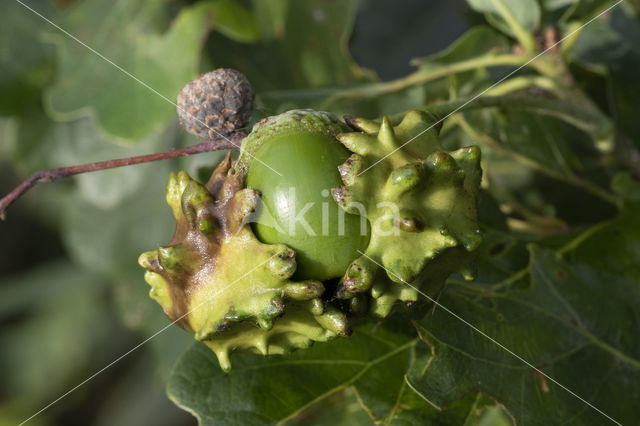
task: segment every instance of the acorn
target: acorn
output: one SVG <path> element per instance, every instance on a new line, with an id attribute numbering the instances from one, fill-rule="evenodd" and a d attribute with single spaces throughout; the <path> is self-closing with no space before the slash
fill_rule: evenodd
<path id="1" fill-rule="evenodd" d="M 295 278 L 324 280 L 340 277 L 349 264 L 358 256 L 358 250 L 365 250 L 369 241 L 369 226 L 366 219 L 347 214 L 331 199 L 330 190 L 341 182 L 338 167 L 351 154 L 336 138 L 337 134 L 349 129 L 331 113 L 307 110 L 293 110 L 257 123 L 248 137 L 243 141 L 236 169 L 247 172 L 246 186 L 261 192 L 261 203 L 253 224 L 254 232 L 261 241 L 272 244 L 281 243 L 295 250 L 298 267 Z"/>

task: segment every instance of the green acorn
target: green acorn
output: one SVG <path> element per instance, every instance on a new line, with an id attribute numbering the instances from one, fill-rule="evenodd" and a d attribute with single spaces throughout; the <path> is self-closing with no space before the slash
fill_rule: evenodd
<path id="1" fill-rule="evenodd" d="M 229 354 L 238 349 L 266 354 L 283 353 L 299 347 L 307 347 L 314 341 L 326 341 L 336 336 L 350 334 L 346 316 L 320 299 L 325 289 L 321 282 L 312 280 L 294 281 L 289 279 L 296 270 L 295 253 L 283 244 L 265 244 L 257 240 L 247 222 L 255 207 L 257 191 L 243 188 L 243 172 L 233 170 L 229 155 L 214 172 L 206 186 L 194 181 L 184 172 L 171 176 L 167 188 L 167 199 L 177 223 L 174 236 L 169 245 L 141 254 L 139 262 L 147 271 L 145 278 L 152 288 L 150 294 L 163 308 L 168 317 L 206 343 L 216 354 L 224 371 L 230 370 Z"/>
<path id="2" fill-rule="evenodd" d="M 358 250 L 365 250 L 369 241 L 369 227 L 366 219 L 348 215 L 331 199 L 330 190 L 341 183 L 338 166 L 348 158 L 351 153 L 335 138 L 340 132 L 348 131 L 348 127 L 330 113 L 307 110 L 294 110 L 264 120 L 255 125 L 250 135 L 243 141 L 237 167 L 239 171 L 247 171 L 246 186 L 260 192 L 262 202 L 253 228 L 260 240 L 269 244 L 282 243 L 295 250 L 298 263 L 296 278 L 325 280 L 342 276 L 347 267 L 358 255 Z"/>
<path id="3" fill-rule="evenodd" d="M 365 252 L 349 266 L 341 281 L 339 297 L 349 299 L 360 293 L 368 291 L 372 298 L 369 312 L 380 317 L 388 315 L 396 301 L 411 302 L 418 300 L 419 291 L 431 296 L 437 292 L 451 273 L 459 272 L 467 279 L 474 279 L 473 252 L 481 242 L 477 218 L 477 204 L 481 175 L 479 148 L 474 146 L 463 148 L 453 152 L 444 152 L 438 142 L 438 119 L 423 111 L 412 111 L 407 114 L 398 126 L 392 127 L 386 116 L 380 125 L 363 119 L 349 119 L 349 124 L 357 131 L 342 133 L 336 136 L 353 154 L 339 167 L 344 185 L 333 190 L 333 196 L 337 203 L 348 212 L 357 215 L 365 214 L 371 225 L 371 240 Z"/>

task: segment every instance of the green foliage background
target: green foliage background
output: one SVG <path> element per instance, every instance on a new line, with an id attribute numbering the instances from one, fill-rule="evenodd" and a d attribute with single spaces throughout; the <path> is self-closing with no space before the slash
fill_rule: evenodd
<path id="1" fill-rule="evenodd" d="M 447 119 L 442 136 L 448 148 L 478 143 L 483 149 L 485 177 L 481 213 L 485 243 L 479 253 L 480 276 L 474 284 L 452 277 L 438 301 L 621 423 L 637 425 L 640 418 L 640 105 L 640 4 L 627 0 L 543 57 L 526 64 L 539 50 L 551 25 L 563 36 L 575 30 L 612 3 L 598 0 L 486 0 L 418 2 L 247 0 L 157 0 L 23 1 L 158 92 L 154 93 L 13 0 L 0 3 L 0 189 L 6 192 L 28 174 L 41 169 L 161 151 L 195 144 L 197 140 L 180 129 L 171 102 L 185 82 L 210 69 L 231 66 L 246 74 L 258 93 L 255 120 L 300 106 L 371 118 L 422 107 L 444 115 L 525 63 L 525 68 L 486 93 L 480 101 Z M 399 314 L 382 323 L 359 322 L 354 336 L 285 356 L 235 355 L 233 373 L 224 375 L 211 352 L 175 326 L 169 329 L 32 420 L 31 424 L 193 424 L 195 420 L 170 402 L 169 398 L 206 424 L 373 424 L 606 424 L 609 420 L 440 308 L 425 305 L 415 309 L 411 319 Z M 90 174 L 34 189 L 11 209 L 0 230 L 0 425 L 20 422 L 169 323 L 150 299 L 136 259 L 141 252 L 168 241 L 174 227 L 163 193 L 169 171 L 183 169 L 193 175 L 212 168 L 222 153 L 210 154 Z"/>

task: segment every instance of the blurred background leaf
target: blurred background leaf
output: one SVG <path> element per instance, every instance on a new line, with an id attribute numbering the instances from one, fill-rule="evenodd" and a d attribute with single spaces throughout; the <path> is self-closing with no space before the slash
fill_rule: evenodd
<path id="1" fill-rule="evenodd" d="M 640 124 L 636 118 L 636 112 L 637 106 L 640 101 L 640 88 L 635 82 L 635 71 L 640 65 L 640 47 L 636 41 L 640 38 L 640 24 L 638 15 L 629 8 L 621 7 L 612 12 L 605 21 L 597 22 L 587 27 L 582 31 L 573 48 L 571 54 L 577 66 L 583 67 L 597 76 L 591 81 L 587 80 L 590 90 L 605 90 L 607 106 L 622 132 L 638 146 L 640 134 Z"/>
<path id="2" fill-rule="evenodd" d="M 622 212 L 618 219 L 601 225 L 571 241 L 557 251 L 530 246 L 530 263 L 522 277 L 531 284 L 513 281 L 514 288 L 507 292 L 497 292 L 505 283 L 489 283 L 471 286 L 458 282 L 441 299 L 441 303 L 456 312 L 464 313 L 464 318 L 534 365 L 543 366 L 546 373 L 618 421 L 631 423 L 640 416 L 637 385 L 640 381 L 640 348 L 636 333 L 639 325 L 636 306 L 640 297 L 637 262 L 637 206 Z M 431 345 L 432 352 L 417 362 L 409 379 L 416 389 L 437 405 L 445 404 L 470 392 L 487 392 L 507 407 L 514 417 L 528 424 L 547 424 L 549 419 L 562 423 L 570 420 L 580 424 L 603 424 L 605 420 L 572 395 L 445 312 L 437 309 L 417 325 L 423 339 Z M 467 371 L 465 375 L 451 374 L 461 369 Z M 594 374 L 585 374 L 589 368 Z"/>
<path id="3" fill-rule="evenodd" d="M 479 12 L 486 14 L 486 18 L 491 24 L 500 29 L 507 34 L 518 36 L 513 24 L 521 26 L 526 32 L 533 33 L 539 28 L 541 11 L 538 2 L 534 0 L 468 0 L 468 2 L 473 9 Z"/>
<path id="4" fill-rule="evenodd" d="M 94 113 L 101 126 L 109 133 L 119 138 L 136 140 L 165 126 L 175 113 L 174 98 L 185 82 L 195 77 L 198 69 L 201 43 L 209 30 L 214 9 L 212 2 L 204 2 L 182 9 L 173 20 L 167 2 L 159 1 L 94 1 L 73 3 L 58 20 L 58 24 L 79 39 L 82 44 L 51 27 L 51 39 L 57 44 L 58 58 L 58 81 L 46 92 L 46 100 L 52 116 L 58 119 L 67 119 L 80 116 L 89 112 Z M 87 45 L 127 72 L 118 72 L 101 57 L 89 50 Z M 149 90 L 160 94 L 150 97 Z M 136 80 L 125 73 L 135 76 Z"/>
<path id="5" fill-rule="evenodd" d="M 52 79 L 55 67 L 55 48 L 42 42 L 42 34 L 39 30 L 42 26 L 41 20 L 32 14 L 26 13 L 24 8 L 15 2 L 7 2 L 3 7 L 3 12 L 0 16 L 0 68 L 2 72 L 0 76 L 0 115 L 6 115 L 21 114 L 39 102 L 41 89 Z M 51 8 L 45 0 L 32 3 L 37 7 L 44 13 L 51 13 Z"/>

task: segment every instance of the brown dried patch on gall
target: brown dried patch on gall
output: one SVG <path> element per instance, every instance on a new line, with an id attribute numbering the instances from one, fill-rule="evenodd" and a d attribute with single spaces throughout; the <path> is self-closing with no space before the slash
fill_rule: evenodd
<path id="1" fill-rule="evenodd" d="M 345 289 L 349 291 L 352 291 L 356 289 L 356 279 L 353 277 L 350 276 L 345 279 L 344 279 L 342 283 Z"/>
<path id="2" fill-rule="evenodd" d="M 343 116 L 343 119 L 346 124 L 352 129 L 358 131 L 360 130 L 360 126 L 361 122 L 358 118 L 351 116 Z"/>
<path id="3" fill-rule="evenodd" d="M 228 171 L 231 166 L 231 153 L 229 152 L 222 161 L 216 168 L 213 172 L 210 178 L 206 184 L 207 189 L 212 193 L 216 193 L 219 191 L 220 187 L 226 176 Z"/>
<path id="4" fill-rule="evenodd" d="M 334 199 L 337 203 L 341 205 L 349 202 L 350 195 L 348 189 L 344 187 L 336 187 L 338 188 L 333 188 L 331 192 Z"/>
<path id="5" fill-rule="evenodd" d="M 242 187 L 242 173 L 229 172 L 233 165 L 229 153 L 214 171 L 205 187 L 190 179 L 183 171 L 177 176 L 172 176 L 168 185 L 168 201 L 173 210 L 176 221 L 176 229 L 170 244 L 159 248 L 154 255 L 141 257 L 140 263 L 146 269 L 159 275 L 166 281 L 170 300 L 164 310 L 169 318 L 185 329 L 193 329 L 188 322 L 191 295 L 202 285 L 201 274 L 194 274 L 193 271 L 203 271 L 216 266 L 214 260 L 220 251 L 224 240 L 237 231 L 242 225 L 237 216 L 245 213 L 241 211 L 244 206 L 238 204 L 235 196 Z"/>
<path id="6" fill-rule="evenodd" d="M 408 232 L 419 232 L 423 227 L 421 222 L 417 219 L 413 217 L 406 217 L 400 219 L 397 224 L 398 228 L 403 231 Z"/>

